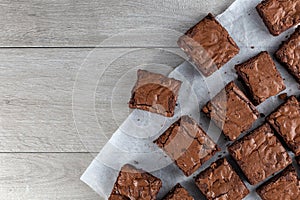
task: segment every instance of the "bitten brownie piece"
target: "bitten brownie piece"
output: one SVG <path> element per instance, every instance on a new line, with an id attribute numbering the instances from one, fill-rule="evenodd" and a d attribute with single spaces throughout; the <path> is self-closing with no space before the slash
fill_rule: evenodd
<path id="1" fill-rule="evenodd" d="M 209 200 L 219 200 L 223 199 L 230 200 L 240 200 L 244 198 L 249 192 L 245 185 L 241 180 L 237 174 L 232 168 L 225 158 L 222 158 L 217 161 L 198 175 L 195 180 L 196 184 L 200 190 L 206 197 Z"/>
<path id="2" fill-rule="evenodd" d="M 168 128 L 159 138 L 154 141 L 159 147 L 163 149 L 166 154 L 170 157 L 183 172 L 186 176 L 190 176 L 194 172 L 205 162 L 213 156 L 219 150 L 217 146 L 198 124 L 194 120 L 187 116 L 183 116 Z"/>
<path id="3" fill-rule="evenodd" d="M 192 61 L 202 73 L 206 76 L 210 75 L 220 68 L 232 58 L 239 53 L 239 48 L 232 38 L 230 36 L 225 28 L 216 20 L 212 14 L 209 14 L 197 24 L 186 32 L 185 35 L 181 36 L 177 42 L 179 47 L 190 57 Z"/>
<path id="4" fill-rule="evenodd" d="M 286 30 L 296 25 L 300 22 L 300 1 L 298 0 L 265 0 L 258 4 L 256 8 L 259 14 L 272 35 L 276 36 L 280 34 Z"/>
<path id="5" fill-rule="evenodd" d="M 136 169 L 133 165 L 125 164 L 121 169 L 118 176 L 111 194 L 109 200 L 128 200 L 132 199 L 139 200 L 145 199 L 150 200 L 155 200 L 158 193 L 162 185 L 161 180 L 155 177 L 149 173 L 144 171 L 140 169 Z"/>
<path id="6" fill-rule="evenodd" d="M 291 164 L 282 172 L 268 181 L 268 182 L 264 184 L 257 189 L 257 192 L 262 199 L 263 200 L 296 200 L 300 199 L 300 181 L 294 168 Z"/>
<path id="7" fill-rule="evenodd" d="M 133 89 L 132 90 L 132 94 L 131 98 L 129 102 L 129 108 L 135 108 L 140 109 L 163 115 L 169 117 L 173 117 L 179 91 L 181 86 L 181 81 L 171 78 L 166 77 L 160 74 L 149 72 L 145 70 L 138 70 L 137 73 L 138 79 Z"/>
<path id="8" fill-rule="evenodd" d="M 279 49 L 275 54 L 275 55 L 277 59 L 289 72 L 296 80 L 299 84 L 300 82 L 300 44 L 299 46 L 300 40 L 300 26 L 299 26 L 287 41 L 283 42 Z"/>
<path id="9" fill-rule="evenodd" d="M 255 105 L 257 105 L 261 103 L 270 97 L 276 95 L 280 92 L 286 88 L 284 84 L 283 80 L 280 74 L 276 68 L 274 62 L 268 53 L 265 51 L 260 53 L 254 57 L 241 64 L 234 66 L 240 78 L 242 79 L 251 95 Z"/>
<path id="10" fill-rule="evenodd" d="M 254 106 L 244 94 L 234 83 L 235 82 L 231 82 L 226 85 L 224 89 L 220 91 L 217 95 L 202 108 L 202 111 L 215 122 L 215 123 L 230 140 L 234 140 L 243 132 L 249 129 L 258 117 L 258 112 Z"/>
<path id="11" fill-rule="evenodd" d="M 194 200 L 194 198 L 188 193 L 189 192 L 178 183 L 163 199 L 164 200 Z"/>
<path id="12" fill-rule="evenodd" d="M 292 162 L 291 159 L 285 149 L 274 135 L 272 130 L 268 124 L 264 124 L 256 129 L 248 135 L 240 140 L 236 142 L 228 148 L 229 152 L 237 162 L 240 167 L 248 179 L 251 184 L 254 185 L 262 181 L 271 175 L 283 169 Z"/>
<path id="13" fill-rule="evenodd" d="M 287 101 L 276 109 L 273 113 L 269 115 L 266 119 L 269 123 L 276 131 L 282 138 L 287 144 L 292 151 L 297 155 L 300 155 L 300 104 L 296 98 L 295 96 L 291 96 Z"/>

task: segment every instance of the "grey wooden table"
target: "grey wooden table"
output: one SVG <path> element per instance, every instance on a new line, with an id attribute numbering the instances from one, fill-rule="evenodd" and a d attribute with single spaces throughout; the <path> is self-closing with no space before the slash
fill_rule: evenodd
<path id="1" fill-rule="evenodd" d="M 78 70 L 91 51 L 96 47 L 101 56 L 100 63 L 114 58 L 116 52 L 121 53 L 130 47 L 132 51 L 138 49 L 138 52 L 123 57 L 121 61 L 114 64 L 116 69 L 135 65 L 140 62 L 162 63 L 174 67 L 184 60 L 177 55 L 161 49 L 176 49 L 176 37 L 169 34 L 170 30 L 178 33 L 182 33 L 209 12 L 217 14 L 226 9 L 235 0 L 168 0 L 164 1 L 122 0 L 90 0 L 86 1 L 68 0 L 35 0 L 29 1 L 21 0 L 0 0 L 0 92 L 1 103 L 0 110 L 0 199 L 6 200 L 29 199 L 45 200 L 50 199 L 99 199 L 99 196 L 78 179 L 94 157 L 81 138 L 73 118 L 72 99 L 73 88 Z M 99 123 L 106 124 L 99 135 L 96 153 L 107 140 L 100 135 L 105 134 L 109 137 L 117 127 L 118 123 L 112 123 L 111 107 L 109 101 L 103 103 L 95 111 L 102 117 Z M 110 76 L 102 85 L 115 84 L 119 76 Z M 102 41 L 121 32 L 123 37 L 115 37 L 107 43 Z M 128 113 L 121 109 L 118 120 L 124 119 Z M 128 106 L 122 103 L 116 106 L 122 108 Z M 99 64 L 99 68 L 107 66 Z M 85 115 L 89 115 L 88 109 Z"/>

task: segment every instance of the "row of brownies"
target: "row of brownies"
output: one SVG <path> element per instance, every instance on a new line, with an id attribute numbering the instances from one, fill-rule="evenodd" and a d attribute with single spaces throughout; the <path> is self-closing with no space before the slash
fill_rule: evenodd
<path id="1" fill-rule="evenodd" d="M 281 172 L 258 187 L 257 192 L 263 200 L 285 199 L 300 199 L 300 182 L 290 157 L 280 140 L 284 142 L 293 153 L 298 156 L 297 161 L 300 166 L 300 103 L 294 95 L 290 97 L 266 118 L 265 122 L 244 137 L 240 138 L 240 134 L 250 129 L 259 116 L 256 106 L 260 104 L 270 97 L 278 94 L 286 88 L 283 80 L 268 52 L 264 51 L 235 67 L 238 75 L 250 95 L 250 101 L 235 83 L 231 82 L 203 107 L 202 111 L 218 126 L 229 140 L 234 141 L 228 148 L 229 153 L 234 159 L 251 185 L 257 185 L 275 173 Z M 209 76 L 239 53 L 239 48 L 226 30 L 212 15 L 208 15 L 178 39 L 178 45 L 183 49 L 203 75 Z M 187 176 L 191 175 L 220 150 L 218 146 L 194 120 L 188 116 L 182 116 L 154 141 L 175 163 L 182 172 Z M 170 118 L 174 115 L 177 99 L 181 85 L 181 81 L 143 70 L 138 70 L 138 79 L 132 91 L 129 107 L 140 109 L 160 114 Z M 235 200 L 241 200 L 250 192 L 241 179 L 225 158 L 220 158 L 196 176 L 195 183 L 206 198 L 210 200 L 220 199 Z M 110 196 L 108 200 L 155 200 L 163 182 L 149 173 L 126 163 L 121 169 Z M 267 0 L 260 3 L 256 8 L 271 34 L 275 36 L 296 25 L 300 22 L 300 0 Z M 296 80 L 300 84 L 300 27 L 295 30 L 288 40 L 282 43 L 274 55 Z M 191 200 L 195 199 L 180 184 L 176 185 L 163 199 L 168 200 Z M 211 34 L 215 31 L 219 34 Z"/>

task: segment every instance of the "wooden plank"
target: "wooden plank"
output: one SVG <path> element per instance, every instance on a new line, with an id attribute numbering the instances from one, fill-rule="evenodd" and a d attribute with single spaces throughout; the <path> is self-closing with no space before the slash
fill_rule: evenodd
<path id="1" fill-rule="evenodd" d="M 215 14 L 220 13 L 228 7 L 234 0 L 168 0 L 164 1 L 158 0 L 151 1 L 137 0 L 93 0 L 85 1 L 63 0 L 54 0 L 50 1 L 38 0 L 27 1 L 25 0 L 0 0 L 0 47 L 67 47 L 65 46 L 74 47 L 84 47 L 101 45 L 106 46 L 119 46 L 117 47 L 136 46 L 142 47 L 151 46 L 155 46 L 176 47 L 176 41 L 179 35 L 184 32 L 210 11 Z M 102 45 L 101 42 L 115 34 L 120 34 Z"/>
<path id="2" fill-rule="evenodd" d="M 80 200 L 84 199 L 87 200 L 92 200 L 99 199 L 99 196 L 79 179 L 81 175 L 92 160 L 92 156 L 88 153 L 65 153 L 55 154 L 51 153 L 39 154 L 0 153 L 0 199 L 11 200 L 42 200 L 52 200 L 56 199 L 73 200 L 75 199 Z"/>
<path id="3" fill-rule="evenodd" d="M 118 126 L 115 122 L 111 107 L 114 111 L 118 111 L 119 121 L 123 120 L 128 114 L 128 96 L 136 77 L 136 70 L 141 67 L 147 67 L 151 69 L 157 66 L 159 71 L 167 71 L 180 64 L 184 60 L 171 49 L 159 49 L 99 48 L 95 49 L 61 48 L 12 48 L 8 49 L 0 49 L 0 92 L 0 152 L 85 152 L 89 151 L 98 152 L 102 146 Z M 74 98 L 75 91 L 80 95 Z M 131 76 L 123 78 L 124 73 Z M 119 99 L 120 94 L 125 96 Z M 104 129 L 100 128 L 105 123 Z M 94 116 L 99 117 L 96 121 Z M 112 91 L 115 96 L 112 98 Z M 87 141 L 92 141 L 91 145 Z M 77 117 L 75 121 L 73 116 Z"/>

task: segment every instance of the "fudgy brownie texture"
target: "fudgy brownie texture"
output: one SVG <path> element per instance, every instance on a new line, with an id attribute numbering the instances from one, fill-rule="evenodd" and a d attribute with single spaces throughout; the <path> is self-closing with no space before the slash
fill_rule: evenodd
<path id="1" fill-rule="evenodd" d="M 155 177 L 149 173 L 144 171 L 140 169 L 136 169 L 133 165 L 125 164 L 121 169 L 118 176 L 113 188 L 112 192 L 108 200 L 155 200 L 158 193 L 162 185 L 162 181 L 158 178 Z"/>
<path id="2" fill-rule="evenodd" d="M 256 105 L 260 104 L 268 98 L 277 94 L 286 88 L 283 80 L 280 74 L 276 68 L 275 64 L 268 52 L 264 51 L 254 57 L 241 64 L 234 66 L 239 76 L 243 81 L 245 85 L 252 97 L 253 103 Z"/>
<path id="3" fill-rule="evenodd" d="M 289 72 L 295 79 L 299 84 L 300 82 L 300 44 L 299 46 L 300 40 L 300 26 L 299 26 L 287 41 L 283 42 L 282 44 L 275 54 L 275 55 L 277 59 Z"/>
<path id="4" fill-rule="evenodd" d="M 269 123 L 276 131 L 282 138 L 288 146 L 296 155 L 300 155 L 300 104 L 295 96 L 290 96 L 287 101 L 280 106 L 272 113 L 266 119 Z"/>
<path id="5" fill-rule="evenodd" d="M 187 55 L 197 67 L 205 76 L 209 76 L 213 73 L 220 68 L 232 58 L 239 53 L 239 48 L 232 38 L 230 36 L 225 28 L 216 20 L 212 14 L 209 14 L 193 27 L 186 32 L 185 35 L 181 36 L 177 42 L 180 48 L 184 50 Z"/>
<path id="6" fill-rule="evenodd" d="M 232 168 L 225 158 L 222 158 L 217 161 L 198 175 L 195 180 L 197 185 L 201 192 L 205 195 L 208 200 L 240 200 L 244 198 L 249 192 L 245 185 L 241 180 L 237 174 Z"/>
<path id="7" fill-rule="evenodd" d="M 183 172 L 187 176 L 189 176 L 197 170 L 200 166 L 214 155 L 219 150 L 216 144 L 212 140 L 196 122 L 191 118 L 187 116 L 183 116 L 168 128 L 159 138 L 154 141 L 159 147 L 163 149 L 166 154 L 170 157 Z"/>
<path id="8" fill-rule="evenodd" d="M 258 112 L 255 107 L 239 88 L 233 83 L 235 82 L 231 82 L 226 85 L 224 89 L 220 91 L 217 95 L 202 108 L 202 111 L 215 122 L 215 123 L 230 140 L 234 140 L 243 132 L 249 129 L 258 117 Z"/>
<path id="9" fill-rule="evenodd" d="M 300 181 L 294 168 L 291 164 L 282 172 L 268 181 L 257 189 L 257 192 L 262 199 L 263 200 L 299 200 L 300 198 Z"/>
<path id="10" fill-rule="evenodd" d="M 271 175 L 283 169 L 291 163 L 291 159 L 286 151 L 279 141 L 274 135 L 272 130 L 270 126 L 266 123 L 256 129 L 248 135 L 240 140 L 236 142 L 228 148 L 229 152 L 236 161 L 248 179 L 251 184 L 254 185 L 264 180 Z"/>
<path id="11" fill-rule="evenodd" d="M 189 194 L 187 190 L 178 183 L 163 199 L 164 200 L 194 200 L 194 198 Z"/>
<path id="12" fill-rule="evenodd" d="M 300 22 L 300 1 L 298 0 L 265 0 L 258 4 L 256 8 L 259 14 L 272 35 L 276 36 L 288 29 L 296 25 Z"/>
<path id="13" fill-rule="evenodd" d="M 179 91 L 181 86 L 181 81 L 171 78 L 166 77 L 160 74 L 149 72 L 145 70 L 138 70 L 137 74 L 138 78 L 137 82 L 132 90 L 132 94 L 131 98 L 129 102 L 129 108 L 135 108 L 140 109 L 163 115 L 169 117 L 173 117 Z"/>

